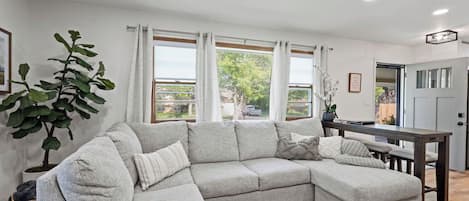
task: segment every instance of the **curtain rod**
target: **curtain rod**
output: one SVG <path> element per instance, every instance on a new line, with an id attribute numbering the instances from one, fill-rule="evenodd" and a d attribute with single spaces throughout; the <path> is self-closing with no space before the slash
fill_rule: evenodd
<path id="1" fill-rule="evenodd" d="M 274 44 L 277 42 L 273 41 L 264 40 L 254 39 L 250 39 L 237 37 L 227 36 L 223 36 L 219 35 L 218 37 L 227 39 L 240 40 L 245 41 L 243 42 L 250 41 L 266 43 L 270 43 Z M 153 29 L 154 32 L 163 32 L 168 33 L 183 34 L 187 35 L 198 36 L 199 34 L 200 33 L 187 32 L 170 30 L 158 29 Z M 317 45 L 311 46 L 308 45 L 292 44 L 292 46 L 307 48 L 311 48 L 314 50 L 318 49 L 317 48 Z M 127 30 L 129 31 L 133 31 L 138 28 L 135 26 L 133 26 L 127 25 Z M 143 27 L 144 30 L 148 30 L 148 27 L 146 26 Z M 333 48 L 329 48 L 329 50 L 333 51 Z"/>

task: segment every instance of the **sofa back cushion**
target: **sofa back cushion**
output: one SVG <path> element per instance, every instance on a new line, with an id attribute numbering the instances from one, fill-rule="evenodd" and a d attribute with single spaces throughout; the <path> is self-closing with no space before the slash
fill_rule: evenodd
<path id="1" fill-rule="evenodd" d="M 81 147 L 81 148 L 67 158 L 60 164 L 57 175 L 57 180 L 61 191 L 66 201 L 106 201 L 110 200 L 121 201 L 127 201 L 132 200 L 134 192 L 134 185 L 131 177 L 125 165 L 113 143 L 107 136 L 103 137 L 97 137 Z"/>
<path id="2" fill-rule="evenodd" d="M 277 122 L 275 123 L 276 125 L 279 136 L 279 138 L 284 138 L 291 139 L 291 133 L 296 133 L 307 136 L 318 136 L 322 137 L 324 136 L 324 132 L 321 121 L 319 118 L 311 118 L 309 119 L 304 119 L 292 121 Z"/>
<path id="3" fill-rule="evenodd" d="M 125 123 L 116 123 L 104 134 L 109 137 L 112 141 L 116 147 L 130 174 L 132 178 L 134 185 L 138 182 L 138 173 L 135 166 L 134 157 L 135 154 L 142 154 L 142 147 L 139 140 L 133 130 Z"/>
<path id="4" fill-rule="evenodd" d="M 233 122 L 204 122 L 200 123 L 189 124 L 189 156 L 191 163 L 208 163 L 212 162 L 235 161 L 239 159 L 238 145 Z"/>
<path id="5" fill-rule="evenodd" d="M 166 147 L 179 141 L 183 144 L 184 149 L 188 154 L 188 129 L 186 121 L 176 121 L 174 122 L 167 122 L 155 124 L 137 123 L 129 123 L 130 127 L 134 130 L 142 146 L 143 153 L 150 153 L 155 151 Z"/>
<path id="6" fill-rule="evenodd" d="M 235 129 L 239 146 L 240 160 L 246 160 L 259 158 L 263 158 L 274 157 L 277 149 L 278 137 L 274 122 L 273 121 L 259 120 L 247 120 L 243 121 L 235 121 Z"/>

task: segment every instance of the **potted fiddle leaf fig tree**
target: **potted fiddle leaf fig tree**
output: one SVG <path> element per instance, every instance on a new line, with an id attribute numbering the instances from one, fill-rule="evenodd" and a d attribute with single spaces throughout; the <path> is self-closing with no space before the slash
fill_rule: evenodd
<path id="1" fill-rule="evenodd" d="M 64 46 L 67 52 L 65 58 L 50 58 L 49 61 L 58 62 L 60 69 L 53 73 L 50 81 L 40 80 L 39 83 L 34 85 L 27 81 L 28 75 L 30 68 L 29 64 L 20 64 L 18 72 L 20 76 L 21 80 L 11 82 L 21 86 L 22 90 L 12 94 L 3 100 L 0 106 L 0 112 L 6 111 L 10 111 L 7 126 L 13 128 L 12 135 L 14 139 L 20 139 L 43 130 L 47 134 L 42 141 L 42 147 L 44 154 L 42 165 L 26 169 L 23 174 L 23 181 L 34 179 L 57 165 L 49 162 L 50 150 L 58 151 L 62 144 L 56 136 L 58 130 L 63 130 L 62 132 L 68 133 L 70 140 L 73 140 L 74 136 L 70 127 L 74 119 L 72 117 L 77 115 L 84 119 L 90 119 L 91 115 L 100 112 L 92 105 L 106 103 L 105 99 L 97 95 L 96 91 L 101 90 L 114 90 L 115 84 L 108 79 L 104 78 L 105 68 L 103 62 L 98 62 L 95 66 L 88 62 L 89 59 L 97 56 L 98 54 L 92 50 L 94 45 L 80 42 L 81 36 L 78 31 L 70 30 L 69 32 L 70 40 L 66 40 L 58 33 L 54 34 L 55 40 Z"/>

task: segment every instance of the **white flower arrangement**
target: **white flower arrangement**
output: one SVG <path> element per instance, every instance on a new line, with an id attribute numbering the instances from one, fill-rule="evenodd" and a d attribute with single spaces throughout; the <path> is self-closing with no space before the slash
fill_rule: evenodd
<path id="1" fill-rule="evenodd" d="M 319 66 L 315 65 L 314 67 L 318 73 L 320 73 L 321 77 L 322 91 L 322 93 L 319 93 L 315 92 L 315 96 L 319 98 L 320 100 L 324 102 L 325 108 L 325 112 L 332 113 L 336 114 L 336 104 L 333 103 L 333 97 L 337 94 L 339 82 L 340 81 L 332 79 L 329 73 L 320 68 Z"/>

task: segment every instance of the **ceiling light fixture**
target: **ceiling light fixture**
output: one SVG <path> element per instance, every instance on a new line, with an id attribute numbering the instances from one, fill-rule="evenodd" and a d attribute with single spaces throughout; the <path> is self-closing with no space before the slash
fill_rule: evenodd
<path id="1" fill-rule="evenodd" d="M 435 10 L 433 13 L 434 16 L 437 16 L 447 14 L 449 11 L 449 9 L 437 9 L 439 10 Z"/>
<path id="2" fill-rule="evenodd" d="M 459 40 L 458 39 L 458 32 L 450 30 L 446 30 L 444 31 L 428 34 L 426 36 L 426 43 L 429 44 L 439 44 L 446 43 Z"/>

